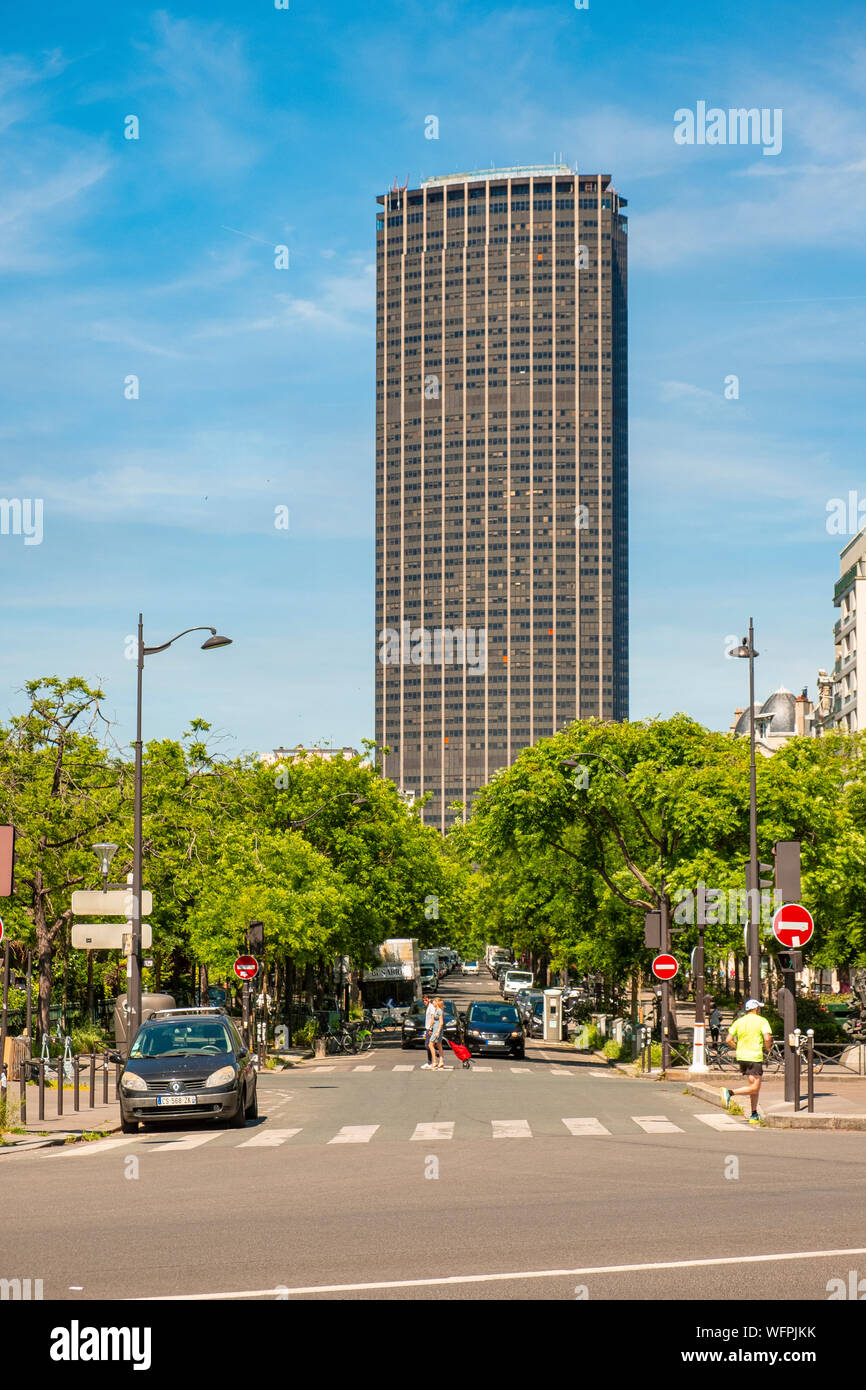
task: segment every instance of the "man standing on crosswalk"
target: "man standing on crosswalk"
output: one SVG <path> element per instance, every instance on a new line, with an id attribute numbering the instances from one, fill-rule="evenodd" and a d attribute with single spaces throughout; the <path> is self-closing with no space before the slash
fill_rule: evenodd
<path id="1" fill-rule="evenodd" d="M 744 1014 L 730 1025 L 726 1041 L 729 1046 L 736 1044 L 736 1058 L 746 1083 L 743 1087 L 733 1090 L 722 1087 L 721 1094 L 727 1110 L 733 1096 L 746 1095 L 750 1097 L 751 1105 L 750 1124 L 761 1124 L 757 1106 L 763 1072 L 764 1050 L 769 1051 L 772 1044 L 772 1033 L 769 1023 L 760 1013 L 760 1000 L 748 999 L 744 1007 Z"/>
<path id="2" fill-rule="evenodd" d="M 434 1058 L 432 1048 L 431 1039 L 435 1013 L 435 1007 L 429 995 L 425 993 L 422 997 L 426 1007 L 424 1031 L 424 1039 L 428 1062 L 422 1065 L 421 1069 L 434 1069 Z"/>

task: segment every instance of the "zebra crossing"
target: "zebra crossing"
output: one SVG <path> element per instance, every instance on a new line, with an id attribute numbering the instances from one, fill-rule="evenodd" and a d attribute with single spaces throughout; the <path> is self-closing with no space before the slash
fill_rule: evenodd
<path id="1" fill-rule="evenodd" d="M 396 1134 L 392 1125 L 386 1129 L 378 1123 L 344 1125 L 332 1132 L 322 1125 L 287 1127 L 265 1125 L 245 1137 L 243 1132 L 211 1130 L 155 1136 L 147 1133 L 109 1138 L 73 1146 L 61 1151 L 81 1159 L 113 1151 L 158 1154 L 199 1150 L 220 1140 L 216 1147 L 246 1149 L 281 1148 L 295 1141 L 329 1146 L 368 1145 L 375 1141 L 440 1143 L 488 1137 L 494 1141 L 559 1137 L 567 1139 L 681 1135 L 685 1136 L 706 1130 L 752 1132 L 743 1118 L 718 1111 L 677 1116 L 680 1124 L 663 1114 L 610 1118 L 605 1123 L 598 1117 L 566 1117 L 546 1123 L 541 1134 L 526 1118 L 507 1118 L 469 1123 L 458 1121 L 420 1121 Z"/>

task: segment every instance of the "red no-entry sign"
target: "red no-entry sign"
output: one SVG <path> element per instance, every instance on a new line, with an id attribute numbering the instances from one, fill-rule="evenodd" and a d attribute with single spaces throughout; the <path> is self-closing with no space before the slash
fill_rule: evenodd
<path id="1" fill-rule="evenodd" d="M 791 903 L 779 908 L 773 917 L 773 933 L 777 940 L 787 949 L 795 949 L 807 944 L 814 932 L 814 923 L 811 914 L 801 904 Z"/>
<path id="2" fill-rule="evenodd" d="M 677 974 L 679 966 L 677 961 L 672 955 L 666 954 L 660 954 L 653 959 L 652 966 L 653 975 L 662 980 L 668 980 L 673 978 Z"/>
<path id="3" fill-rule="evenodd" d="M 0 919 L 0 941 L 2 941 L 3 933 L 4 929 L 2 919 Z"/>
<path id="4" fill-rule="evenodd" d="M 258 963 L 253 956 L 239 956 L 234 963 L 234 973 L 242 980 L 249 980 L 255 978 L 258 970 Z"/>

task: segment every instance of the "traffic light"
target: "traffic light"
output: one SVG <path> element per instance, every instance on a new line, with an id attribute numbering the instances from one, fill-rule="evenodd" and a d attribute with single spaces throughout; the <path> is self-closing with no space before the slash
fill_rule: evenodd
<path id="1" fill-rule="evenodd" d="M 783 903 L 799 903 L 801 891 L 801 843 L 797 841 L 781 841 L 774 844 L 775 867 L 774 876 L 776 890 L 780 893 Z"/>
<path id="2" fill-rule="evenodd" d="M 248 949 L 250 954 L 256 956 L 264 954 L 264 923 L 261 921 L 250 921 L 248 931 Z"/>
<path id="3" fill-rule="evenodd" d="M 798 974 L 802 969 L 802 952 L 798 950 L 788 951 L 780 949 L 777 953 L 777 957 L 780 969 L 784 971 L 792 971 Z"/>

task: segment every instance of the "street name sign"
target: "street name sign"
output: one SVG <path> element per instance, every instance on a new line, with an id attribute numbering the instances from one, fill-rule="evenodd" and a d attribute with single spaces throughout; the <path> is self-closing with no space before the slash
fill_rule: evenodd
<path id="1" fill-rule="evenodd" d="M 13 895 L 15 829 L 13 825 L 2 825 L 0 829 L 0 897 L 9 897 Z"/>
<path id="2" fill-rule="evenodd" d="M 124 938 L 131 935 L 129 926 L 124 923 L 72 923 L 72 946 L 77 949 L 96 950 L 124 950 Z M 141 944 L 143 949 L 152 947 L 152 927 L 150 922 L 142 922 Z"/>
<path id="3" fill-rule="evenodd" d="M 814 923 L 811 914 L 799 903 L 789 903 L 778 909 L 773 918 L 773 933 L 777 940 L 786 948 L 793 949 L 803 946 L 811 939 L 814 931 Z"/>
<path id="4" fill-rule="evenodd" d="M 77 915 L 85 913 L 98 915 L 121 916 L 128 918 L 132 916 L 133 898 L 131 888 L 120 888 L 104 892 L 97 890 L 77 890 L 72 893 L 72 912 Z M 142 889 L 141 898 L 141 916 L 148 916 L 153 910 L 152 891 Z"/>
<path id="5" fill-rule="evenodd" d="M 653 975 L 662 980 L 671 980 L 677 973 L 679 968 L 678 963 L 674 957 L 668 954 L 660 954 L 653 959 L 652 966 Z"/>
<path id="6" fill-rule="evenodd" d="M 235 961 L 233 966 L 234 972 L 240 980 L 249 980 L 255 978 L 258 970 L 258 963 L 253 956 L 239 956 Z"/>

